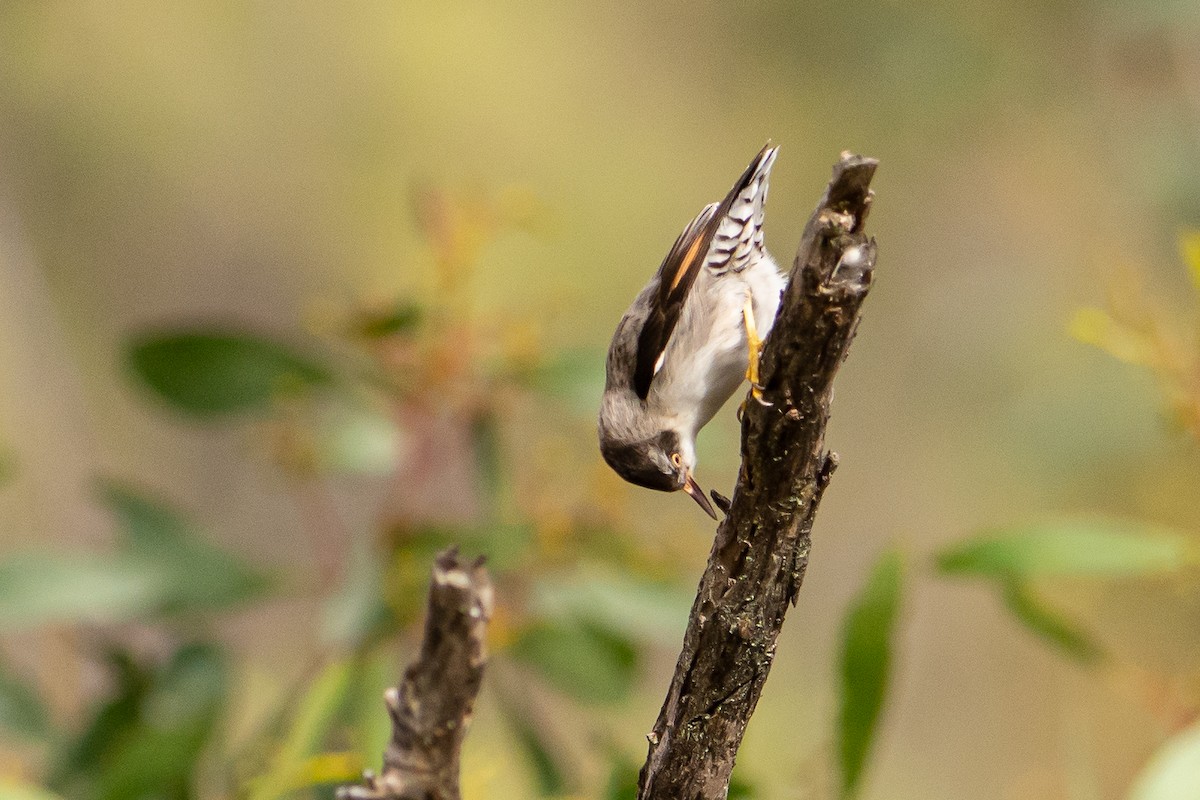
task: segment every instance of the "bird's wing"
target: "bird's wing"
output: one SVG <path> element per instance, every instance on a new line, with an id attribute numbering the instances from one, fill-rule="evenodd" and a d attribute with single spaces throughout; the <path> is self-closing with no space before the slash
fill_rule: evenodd
<path id="1" fill-rule="evenodd" d="M 713 203 L 705 207 L 678 237 L 659 269 L 657 290 L 650 294 L 650 309 L 639 335 L 633 388 L 643 401 L 648 395 L 652 379 L 661 367 L 663 355 L 672 332 L 678 320 L 687 296 L 703 263 L 716 226 L 715 219 L 719 204 Z"/>
<path id="2" fill-rule="evenodd" d="M 758 156 L 727 197 L 728 209 L 720 218 L 706 261 L 706 266 L 718 275 L 730 271 L 739 272 L 764 252 L 763 232 L 764 204 L 767 196 L 769 175 L 777 154 L 777 149 L 768 145 Z"/>
<path id="3" fill-rule="evenodd" d="M 758 154 L 721 203 L 709 204 L 680 234 L 658 270 L 657 290 L 650 294 L 650 309 L 638 338 L 634 385 L 637 395 L 645 401 L 654 377 L 662 367 L 663 357 L 686 300 L 702 267 L 707 265 L 720 272 L 744 266 L 757 236 L 757 246 L 761 247 L 762 200 L 766 192 L 767 177 L 778 149 L 768 145 Z M 740 243 L 746 235 L 750 244 L 743 248 Z"/>

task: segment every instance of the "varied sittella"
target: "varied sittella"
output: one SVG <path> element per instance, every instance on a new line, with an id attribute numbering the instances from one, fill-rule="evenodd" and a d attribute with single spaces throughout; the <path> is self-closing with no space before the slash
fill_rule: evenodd
<path id="1" fill-rule="evenodd" d="M 758 154 L 721 203 L 708 204 L 680 234 L 655 275 L 635 299 L 617 326 L 607 357 L 606 382 L 599 417 L 600 449 L 607 463 L 626 481 L 660 491 L 685 491 L 715 520 L 716 512 L 695 479 L 695 436 L 746 379 L 750 380 L 753 397 L 762 403 L 757 364 L 763 340 L 774 322 L 786 280 L 763 245 L 762 223 L 769 176 L 778 148 L 767 146 Z"/>

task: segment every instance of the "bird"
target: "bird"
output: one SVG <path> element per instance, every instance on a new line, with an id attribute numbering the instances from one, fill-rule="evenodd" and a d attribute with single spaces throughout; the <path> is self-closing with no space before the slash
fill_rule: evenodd
<path id="1" fill-rule="evenodd" d="M 633 301 L 617 325 L 608 353 L 598 423 L 599 446 L 604 460 L 622 479 L 638 486 L 666 492 L 685 491 L 715 521 L 717 514 L 696 480 L 696 436 L 747 378 L 753 399 L 764 404 L 758 370 L 761 347 L 775 321 L 786 280 L 764 245 L 763 222 L 769 177 L 779 149 L 768 143 L 755 157 L 721 202 L 708 204 L 680 233 L 653 277 Z"/>

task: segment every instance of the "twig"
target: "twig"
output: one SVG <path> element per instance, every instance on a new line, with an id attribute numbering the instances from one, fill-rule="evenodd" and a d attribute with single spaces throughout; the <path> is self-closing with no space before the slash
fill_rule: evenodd
<path id="1" fill-rule="evenodd" d="M 423 644 L 418 659 L 408 667 L 399 686 L 386 691 L 385 700 L 392 722 L 392 738 L 384 755 L 384 765 L 380 776 L 364 773 L 364 785 L 339 789 L 338 800 L 459 800 L 459 754 L 481 682 L 487 657 L 485 633 L 493 608 L 493 589 L 482 559 L 467 563 L 453 548 L 438 554 L 434 565 Z"/>
<path id="2" fill-rule="evenodd" d="M 837 464 L 837 455 L 823 449 L 833 379 L 856 332 L 862 303 L 870 287 L 876 254 L 874 241 L 862 233 L 872 197 L 868 187 L 878 162 L 843 152 L 824 197 L 806 226 L 776 322 L 763 352 L 762 371 L 766 405 L 749 400 L 742 422 L 742 464 L 727 517 L 720 524 L 689 620 L 683 646 L 665 702 L 650 736 L 649 755 L 640 775 L 638 800 L 724 800 L 743 733 L 759 698 L 775 653 L 776 641 L 789 604 L 794 605 L 808 562 L 811 529 L 817 506 Z"/>

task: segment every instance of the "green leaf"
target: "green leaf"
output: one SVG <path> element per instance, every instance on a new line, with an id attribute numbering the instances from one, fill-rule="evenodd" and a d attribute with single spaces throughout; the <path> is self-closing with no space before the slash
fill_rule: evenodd
<path id="1" fill-rule="evenodd" d="M 193 795 L 192 786 L 196 765 L 212 733 L 226 696 L 227 672 L 224 656 L 211 645 L 195 644 L 181 648 L 167 665 L 156 673 L 149 691 L 142 702 L 137 726 L 118 742 L 104 762 L 97 781 L 98 795 L 102 800 L 133 800 L 166 797 L 186 800 Z"/>
<path id="2" fill-rule="evenodd" d="M 70 622 L 110 623 L 130 619 L 157 603 L 165 590 L 165 583 L 161 575 L 149 572 L 137 565 L 102 556 L 68 558 L 44 553 L 25 553 L 11 556 L 0 564 L 0 629 L 11 631 L 35 628 L 47 624 Z"/>
<path id="3" fill-rule="evenodd" d="M 331 662 L 315 679 L 297 705 L 287 729 L 266 772 L 252 781 L 249 793 L 250 800 L 274 800 L 294 788 L 296 775 L 302 772 L 304 763 L 322 750 L 328 736 L 345 710 L 357 677 L 356 662 L 347 659 Z"/>
<path id="4" fill-rule="evenodd" d="M 525 754 L 540 796 L 549 797 L 564 795 L 569 788 L 566 776 L 542 739 L 538 730 L 525 719 L 511 712 L 508 716 L 508 721 Z"/>
<path id="5" fill-rule="evenodd" d="M 179 513 L 133 489 L 114 482 L 100 481 L 99 490 L 101 499 L 118 520 L 123 538 L 134 548 L 144 547 L 153 548 L 165 540 L 177 540 L 189 537 L 194 533 Z"/>
<path id="6" fill-rule="evenodd" d="M 1176 532 L 1137 522 L 1063 520 L 1047 522 L 1009 529 L 961 543 L 943 550 L 936 559 L 939 570 L 946 574 L 976 575 L 993 578 L 1016 579 L 1044 576 L 1070 576 L 1112 578 L 1167 574 L 1200 564 L 1200 553 L 1196 542 Z"/>
<path id="7" fill-rule="evenodd" d="M 570 696 L 583 701 L 602 703 L 617 703 L 626 696 L 636 676 L 639 658 L 636 646 L 625 637 L 594 624 L 565 620 L 543 622 L 530 627 L 520 634 L 509 650 L 513 658 L 532 667 L 551 684 Z"/>
<path id="8" fill-rule="evenodd" d="M 841 708 L 838 737 L 842 782 L 841 798 L 850 798 L 856 794 L 867 758 L 874 740 L 887 689 L 892 651 L 892 638 L 902 594 L 902 561 L 899 553 L 894 550 L 885 553 L 876 564 L 866 585 L 853 603 L 843 625 L 841 656 Z"/>
<path id="9" fill-rule="evenodd" d="M 0 667 L 0 729 L 34 740 L 43 740 L 49 738 L 52 734 L 49 717 L 45 707 L 35 691 L 5 668 Z"/>
<path id="10" fill-rule="evenodd" d="M 162 730 L 148 727 L 138 728 L 123 745 L 119 754 L 100 774 L 94 783 L 96 795 L 101 800 L 158 800 L 165 797 L 174 800 L 191 800 L 192 769 L 208 731 L 194 725 Z"/>
<path id="11" fill-rule="evenodd" d="M 361 337 L 369 339 L 379 339 L 410 332 L 421 322 L 423 315 L 421 306 L 413 302 L 402 301 L 389 308 L 379 311 L 370 311 L 360 314 L 354 325 L 354 333 Z"/>
<path id="12" fill-rule="evenodd" d="M 211 736 L 226 695 L 227 673 L 224 656 L 211 645 L 198 644 L 181 647 L 166 665 L 152 669 L 136 663 L 127 653 L 116 651 L 108 656 L 115 689 L 105 702 L 101 703 L 80 736 L 65 749 L 52 773 L 51 786 L 86 789 L 89 794 L 107 800 L 146 798 L 189 798 L 196 762 Z"/>
<path id="13" fill-rule="evenodd" d="M 153 682 L 152 671 L 139 664 L 125 651 L 113 650 L 107 654 L 107 664 L 112 687 L 105 698 L 93 710 L 89 720 L 76 738 L 68 742 L 54 760 L 48 783 L 53 789 L 64 789 L 76 784 L 90 787 L 94 784 L 103 764 L 139 724 L 142 705 Z"/>
<path id="14" fill-rule="evenodd" d="M 472 420 L 471 435 L 477 473 L 492 507 L 496 509 L 503 500 L 506 483 L 503 457 L 498 420 L 494 414 L 484 412 Z"/>
<path id="15" fill-rule="evenodd" d="M 390 647 L 382 647 L 363 658 L 360 670 L 352 688 L 352 737 L 360 762 L 377 769 L 381 761 L 382 755 L 391 737 L 392 729 L 390 718 L 384 699 L 385 690 L 398 682 L 400 666 L 395 654 Z"/>
<path id="16" fill-rule="evenodd" d="M 757 793 L 753 785 L 735 772 L 731 777 L 727 795 L 727 800 L 752 800 L 756 797 Z"/>
<path id="17" fill-rule="evenodd" d="M 345 705 L 356 676 L 355 664 L 349 660 L 339 660 L 328 665 L 311 685 L 301 700 L 280 749 L 280 755 L 284 760 L 297 761 L 317 753 L 322 749 L 325 739 Z"/>
<path id="18" fill-rule="evenodd" d="M 604 795 L 605 800 L 630 800 L 637 796 L 640 768 L 625 758 L 616 758 L 610 768 L 609 776 Z"/>
<path id="19" fill-rule="evenodd" d="M 401 431 L 390 417 L 384 412 L 357 406 L 339 405 L 322 413 L 316 423 L 315 442 L 318 465 L 323 470 L 339 474 L 385 476 L 394 471 L 402 454 L 403 443 Z"/>
<path id="20" fill-rule="evenodd" d="M 269 584 L 265 577 L 236 558 L 204 541 L 195 530 L 176 512 L 129 489 L 111 483 L 103 488 L 103 499 L 119 520 L 122 537 L 121 550 L 118 554 L 68 557 L 45 553 L 17 554 L 0 563 L 0 629 L 26 629 L 45 624 L 69 622 L 111 623 L 156 613 L 172 614 L 225 608 L 260 595 Z"/>
<path id="21" fill-rule="evenodd" d="M 227 608 L 258 596 L 270 585 L 266 577 L 235 557 L 205 541 L 186 519 L 175 510 L 132 489 L 113 483 L 104 483 L 102 487 L 102 498 L 119 522 L 123 541 L 123 555 L 130 563 L 142 565 L 147 573 L 161 575 L 163 590 L 153 610 L 169 614 Z"/>
<path id="22" fill-rule="evenodd" d="M 209 418 L 234 413 L 266 410 L 279 392 L 324 386 L 331 382 L 331 376 L 324 368 L 284 345 L 255 335 L 214 330 L 158 333 L 140 337 L 129 345 L 127 356 L 134 374 L 161 398 L 177 409 L 199 417 Z"/>
<path id="23" fill-rule="evenodd" d="M 576 575 L 562 577 L 542 578 L 534 587 L 533 608 L 541 617 L 581 620 L 643 640 L 660 641 L 664 638 L 679 635 L 684 631 L 693 600 L 690 593 L 675 586 L 620 573 L 597 564 L 586 564 Z"/>
<path id="24" fill-rule="evenodd" d="M 478 553 L 486 558 L 490 570 L 495 573 L 522 569 L 533 557 L 536 535 L 533 525 L 528 523 L 496 523 L 480 525 L 462 530 L 457 537 L 451 538 L 451 542 L 461 544 L 463 549 Z"/>
<path id="25" fill-rule="evenodd" d="M 1200 724 L 1195 724 L 1177 734 L 1157 752 L 1136 780 L 1129 795 L 1129 800 L 1196 800 L 1200 795 Z"/>
<path id="26" fill-rule="evenodd" d="M 384 566 L 381 559 L 368 542 L 360 538 L 352 542 L 342 585 L 325 601 L 321 628 L 324 640 L 347 649 L 357 649 L 360 645 L 387 628 L 395 620 L 384 599 Z"/>
<path id="27" fill-rule="evenodd" d="M 1031 631 L 1053 645 L 1072 658 L 1086 665 L 1098 663 L 1104 656 L 1103 650 L 1092 638 L 1050 609 L 1035 595 L 1029 586 L 1015 581 L 1009 581 L 1004 588 L 1004 602 L 1009 611 Z"/>
<path id="28" fill-rule="evenodd" d="M 548 397 L 561 401 L 571 410 L 589 414 L 593 413 L 604 386 L 605 374 L 605 353 L 593 348 L 581 348 L 565 351 L 533 368 L 520 378 L 525 386 Z"/>
<path id="29" fill-rule="evenodd" d="M 213 644 L 195 643 L 181 647 L 166 666 L 156 676 L 151 693 L 147 696 L 145 713 L 147 720 L 164 727 L 175 726 L 193 719 L 213 716 L 220 705 L 227 687 L 228 671 L 225 655 Z"/>

